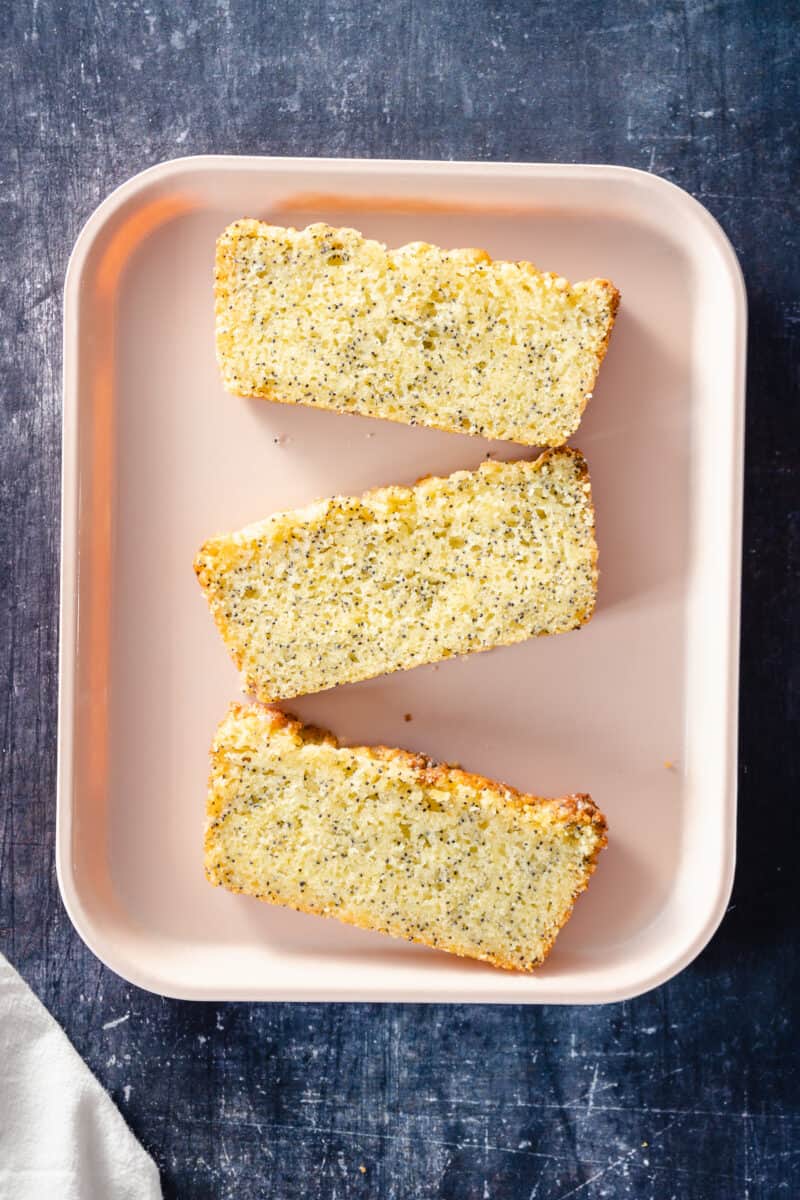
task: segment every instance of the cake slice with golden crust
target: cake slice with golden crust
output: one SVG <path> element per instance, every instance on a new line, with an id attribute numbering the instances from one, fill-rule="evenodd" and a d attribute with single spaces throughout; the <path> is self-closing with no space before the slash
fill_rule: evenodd
<path id="1" fill-rule="evenodd" d="M 619 301 L 617 289 L 606 279 L 590 279 L 573 285 L 561 276 L 540 272 L 528 262 L 493 261 L 484 250 L 442 248 L 417 241 L 393 251 L 351 229 L 314 224 L 301 231 L 247 219 L 234 222 L 217 240 L 215 279 L 217 355 L 225 387 L 233 393 L 542 446 L 559 446 L 576 430 L 607 348 Z"/>
<path id="2" fill-rule="evenodd" d="M 205 871 L 211 883 L 279 905 L 321 915 L 511 969 L 530 971 L 544 960 L 580 892 L 585 889 L 606 840 L 606 820 L 586 794 L 545 800 L 397 749 L 340 746 L 332 736 L 258 705 L 232 705 L 213 742 L 205 850 Z"/>

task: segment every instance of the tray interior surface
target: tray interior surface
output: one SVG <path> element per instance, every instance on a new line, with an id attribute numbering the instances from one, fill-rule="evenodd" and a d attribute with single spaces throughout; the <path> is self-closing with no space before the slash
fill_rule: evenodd
<path id="1" fill-rule="evenodd" d="M 713 517 L 704 483 L 714 405 L 725 405 L 699 361 L 698 345 L 725 352 L 724 272 L 711 253 L 642 199 L 622 203 L 623 188 L 564 176 L 389 173 L 378 163 L 360 173 L 247 168 L 156 176 L 101 223 L 86 252 L 76 293 L 78 562 L 74 702 L 67 889 L 84 936 L 110 965 L 145 986 L 181 996 L 238 997 L 589 1000 L 638 990 L 699 937 L 731 866 L 732 802 L 724 790 L 725 735 L 709 708 L 707 673 L 725 658 L 714 642 L 707 539 Z M 519 977 L 213 889 L 203 880 L 202 842 L 209 742 L 239 684 L 192 573 L 192 554 L 205 537 L 316 498 L 475 466 L 488 454 L 504 459 L 537 453 L 513 445 L 228 396 L 221 387 L 214 356 L 212 289 L 214 241 L 227 222 L 245 214 L 299 227 L 317 218 L 354 226 L 394 246 L 410 240 L 484 247 L 496 258 L 525 258 L 574 279 L 606 275 L 621 289 L 623 302 L 607 359 L 574 444 L 588 457 L 596 507 L 601 576 L 597 613 L 586 629 L 333 690 L 283 706 L 351 742 L 401 745 L 543 795 L 589 790 L 610 821 L 610 844 L 549 961 L 534 977 Z M 695 658 L 714 653 L 701 672 Z"/>

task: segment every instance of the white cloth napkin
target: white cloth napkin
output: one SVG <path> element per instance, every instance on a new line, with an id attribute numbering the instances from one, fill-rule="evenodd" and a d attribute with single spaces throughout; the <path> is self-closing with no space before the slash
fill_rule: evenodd
<path id="1" fill-rule="evenodd" d="M 61 1029 L 7 961 L 0 954 L 0 1199 L 5 1200 L 162 1200 L 157 1167 L 127 1127 L 116 1106 L 80 1058 Z"/>

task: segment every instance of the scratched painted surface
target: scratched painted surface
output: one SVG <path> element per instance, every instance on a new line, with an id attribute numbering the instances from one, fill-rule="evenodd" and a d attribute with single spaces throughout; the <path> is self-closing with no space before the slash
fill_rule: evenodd
<path id="1" fill-rule="evenodd" d="M 797 393 L 800 298 L 798 291 L 798 7 L 787 3 L 508 2 L 271 4 L 108 0 L 101 5 L 40 2 L 4 5 L 0 138 L 2 395 L 0 684 L 0 945 L 65 1028 L 162 1169 L 166 1196 L 219 1197 L 556 1200 L 632 1197 L 636 1200 L 762 1200 L 800 1195 L 800 1130 L 795 892 L 800 701 L 800 466 Z M 162 1000 L 130 987 L 100 966 L 74 934 L 59 901 L 53 868 L 58 561 L 60 304 L 66 256 L 83 220 L 112 186 L 159 159 L 202 151 L 619 162 L 656 171 L 691 191 L 720 219 L 742 258 L 751 304 L 742 692 L 740 865 L 731 909 L 713 943 L 687 971 L 652 995 L 604 1009 L 199 1005 Z"/>

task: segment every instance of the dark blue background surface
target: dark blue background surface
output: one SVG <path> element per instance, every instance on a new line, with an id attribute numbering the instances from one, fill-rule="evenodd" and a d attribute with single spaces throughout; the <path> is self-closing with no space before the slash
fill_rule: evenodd
<path id="1" fill-rule="evenodd" d="M 631 1197 L 637 1200 L 759 1200 L 800 1195 L 796 882 L 800 692 L 800 529 L 798 207 L 798 5 L 771 2 L 415 2 L 302 4 L 125 2 L 61 3 L 4 5 L 2 34 L 0 332 L 3 359 L 0 488 L 0 738 L 0 946 L 54 1013 L 162 1168 L 166 1196 L 218 1197 L 554 1200 Z M 59 901 L 53 866 L 56 725 L 61 293 L 67 254 L 86 216 L 115 184 L 163 158 L 202 152 L 617 162 L 652 170 L 690 190 L 719 218 L 742 259 L 751 303 L 742 665 L 739 870 L 729 914 L 709 948 L 679 978 L 646 997 L 600 1009 L 246 1005 L 196 1005 L 160 999 L 132 988 L 100 966 L 75 935 Z"/>

